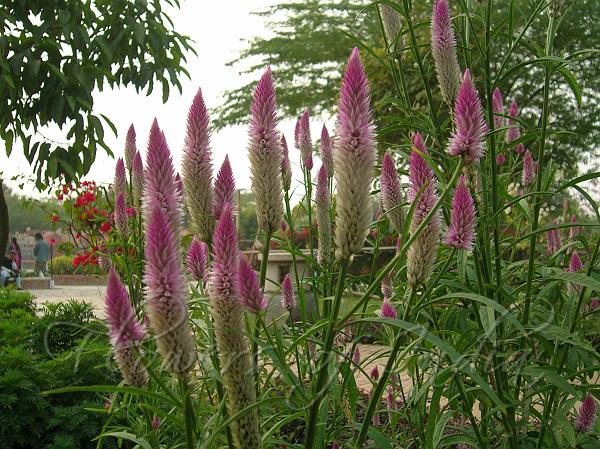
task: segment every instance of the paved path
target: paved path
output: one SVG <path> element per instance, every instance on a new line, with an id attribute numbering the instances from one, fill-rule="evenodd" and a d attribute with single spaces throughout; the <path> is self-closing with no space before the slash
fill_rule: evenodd
<path id="1" fill-rule="evenodd" d="M 106 286 L 57 286 L 53 289 L 31 290 L 31 292 L 36 298 L 35 302 L 40 305 L 46 302 L 54 303 L 63 302 L 73 299 L 87 302 L 92 304 L 96 316 L 100 318 L 104 318 L 104 295 L 106 290 Z"/>

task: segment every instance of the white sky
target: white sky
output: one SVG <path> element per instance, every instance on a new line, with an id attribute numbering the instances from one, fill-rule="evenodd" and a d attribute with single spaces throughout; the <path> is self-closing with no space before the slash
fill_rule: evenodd
<path id="1" fill-rule="evenodd" d="M 182 0 L 181 9 L 169 13 L 179 32 L 192 38 L 198 55 L 189 54 L 186 66 L 192 78 L 182 77 L 183 93 L 173 88 L 167 104 L 162 103 L 160 86 L 148 97 L 132 88 L 95 92 L 95 114 L 106 114 L 118 128 L 119 136 L 115 138 L 109 128 L 105 128 L 106 140 L 117 158 L 123 155 L 124 137 L 131 122 L 136 128 L 138 148 L 145 154 L 148 132 L 153 118 L 157 117 L 159 124 L 165 133 L 175 161 L 176 169 L 180 167 L 187 111 L 198 88 L 202 88 L 204 99 L 210 109 L 221 104 L 223 91 L 239 87 L 249 79 L 238 74 L 243 67 L 227 67 L 226 63 L 236 57 L 245 44 L 242 40 L 266 34 L 263 18 L 249 14 L 272 4 L 277 0 L 234 0 L 214 2 L 210 1 Z M 227 128 L 212 135 L 212 144 L 215 174 L 227 152 L 230 159 L 238 188 L 250 188 L 248 161 L 246 153 L 247 134 L 245 125 Z M 4 149 L 0 149 L 0 169 L 9 186 L 15 188 L 20 183 L 7 180 L 16 175 L 31 176 L 33 172 L 16 141 L 11 157 L 7 158 Z M 114 162 L 99 147 L 96 160 L 90 172 L 85 178 L 99 182 L 111 182 L 114 172 Z M 285 121 L 280 124 L 280 129 L 285 133 L 288 143 L 293 142 L 294 121 Z M 311 118 L 313 140 L 320 135 L 321 123 L 318 118 Z M 28 195 L 35 194 L 33 184 L 27 183 L 22 192 Z M 293 162 L 299 160 L 299 155 L 291 144 L 290 155 Z M 295 165 L 295 178 L 301 177 L 299 168 Z M 51 136 L 61 141 L 60 134 Z"/>

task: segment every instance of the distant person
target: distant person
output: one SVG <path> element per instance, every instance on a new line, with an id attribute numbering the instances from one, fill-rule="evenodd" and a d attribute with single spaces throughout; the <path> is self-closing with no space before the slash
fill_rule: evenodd
<path id="1" fill-rule="evenodd" d="M 2 263 L 0 266 L 0 287 L 6 287 L 8 280 L 12 277 L 16 278 L 15 279 L 16 288 L 21 289 L 20 271 L 16 263 L 17 253 L 12 250 L 4 257 Z"/>
<path id="2" fill-rule="evenodd" d="M 16 237 L 12 237 L 11 240 L 10 250 L 15 252 L 16 254 L 16 258 L 17 268 L 20 270 L 18 271 L 22 270 L 22 253 Z"/>
<path id="3" fill-rule="evenodd" d="M 44 277 L 49 275 L 47 267 L 49 257 L 49 248 L 48 244 L 44 241 L 42 236 L 40 233 L 36 233 L 35 236 L 36 243 L 34 245 L 33 250 L 33 254 L 35 257 L 35 265 L 34 272 L 37 276 L 40 272 Z"/>

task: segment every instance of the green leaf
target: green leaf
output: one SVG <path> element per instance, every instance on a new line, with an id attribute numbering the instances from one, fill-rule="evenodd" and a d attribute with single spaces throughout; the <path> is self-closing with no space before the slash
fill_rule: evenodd
<path id="1" fill-rule="evenodd" d="M 99 437 L 113 437 L 126 440 L 131 441 L 139 445 L 144 449 L 152 449 L 152 447 L 146 440 L 135 435 L 129 432 L 123 431 L 117 432 L 109 432 L 101 434 Z"/>
<path id="2" fill-rule="evenodd" d="M 143 22 L 142 22 L 137 21 L 134 25 L 134 32 L 135 38 L 137 42 L 140 46 L 143 46 L 145 39 L 146 31 Z"/>
<path id="3" fill-rule="evenodd" d="M 5 143 L 6 155 L 9 156 L 11 155 L 13 146 L 14 135 L 12 130 L 10 130 L 6 132 Z"/>
<path id="4" fill-rule="evenodd" d="M 536 379 L 537 378 L 547 378 L 549 383 L 553 385 L 563 391 L 575 396 L 577 395 L 577 391 L 571 384 L 566 381 L 566 379 L 553 370 L 535 366 L 526 366 L 522 371 L 522 375 Z"/>
<path id="5" fill-rule="evenodd" d="M 569 86 L 575 97 L 578 107 L 581 107 L 582 103 L 582 97 L 581 90 L 575 77 L 567 67 L 561 67 L 558 71 L 563 77 Z"/>

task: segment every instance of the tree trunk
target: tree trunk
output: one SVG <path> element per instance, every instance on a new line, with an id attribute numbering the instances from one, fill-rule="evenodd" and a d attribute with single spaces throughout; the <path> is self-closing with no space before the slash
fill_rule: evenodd
<path id="1" fill-rule="evenodd" d="M 8 244 L 9 232 L 9 218 L 8 209 L 4 194 L 3 180 L 0 177 L 0 257 L 4 256 Z"/>

